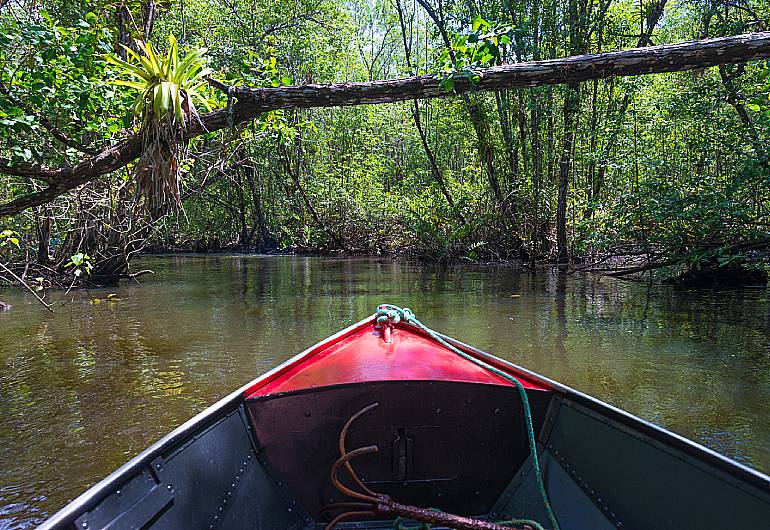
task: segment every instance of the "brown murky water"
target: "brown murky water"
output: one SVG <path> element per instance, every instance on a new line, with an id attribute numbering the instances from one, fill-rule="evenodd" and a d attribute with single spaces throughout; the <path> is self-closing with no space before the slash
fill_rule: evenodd
<path id="1" fill-rule="evenodd" d="M 678 292 L 659 286 L 540 273 L 536 275 L 501 267 L 462 266 L 447 268 L 385 260 L 242 256 L 144 257 L 138 267 L 154 269 L 156 275 L 113 289 L 92 291 L 89 295 L 103 299 L 115 292 L 117 300 L 92 304 L 87 292 L 70 293 L 67 303 L 52 316 L 22 292 L 0 291 L 0 299 L 15 305 L 12 311 L 0 314 L 0 530 L 31 527 L 157 439 L 212 402 L 305 347 L 370 314 L 381 301 L 410 306 L 424 322 L 437 329 L 621 407 L 768 473 L 770 466 L 770 291 L 763 288 L 732 291 Z"/>

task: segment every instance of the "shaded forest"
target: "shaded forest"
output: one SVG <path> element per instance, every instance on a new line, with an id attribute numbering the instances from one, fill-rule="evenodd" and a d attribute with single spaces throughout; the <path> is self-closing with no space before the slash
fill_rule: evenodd
<path id="1" fill-rule="evenodd" d="M 765 281 L 770 201 L 770 71 L 765 54 L 637 71 L 664 74 L 573 76 L 558 70 L 544 86 L 499 87 L 490 72 L 509 72 L 519 64 L 620 50 L 641 54 L 663 44 L 764 32 L 770 23 L 770 2 L 763 0 L 530 0 L 445 2 L 441 0 L 211 0 L 91 2 L 0 0 L 0 282 L 24 283 L 33 290 L 89 279 L 97 283 L 132 276 L 131 258 L 142 251 L 240 251 L 403 255 L 437 261 L 462 260 L 559 263 L 573 271 L 592 271 L 625 277 L 649 275 L 680 282 Z M 338 106 L 318 85 L 400 79 L 419 76 L 406 96 L 386 105 Z M 267 94 L 310 96 L 328 99 L 326 104 L 269 106 Z M 399 87 L 389 85 L 382 103 Z"/>

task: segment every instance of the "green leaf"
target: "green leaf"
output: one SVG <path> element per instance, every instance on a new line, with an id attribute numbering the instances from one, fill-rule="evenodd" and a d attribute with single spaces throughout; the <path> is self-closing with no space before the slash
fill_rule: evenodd
<path id="1" fill-rule="evenodd" d="M 477 15 L 473 18 L 472 23 L 472 31 L 476 31 L 483 26 L 483 27 L 487 27 L 490 25 L 479 15 Z"/>
<path id="2" fill-rule="evenodd" d="M 439 88 L 445 92 L 452 92 L 454 88 L 454 80 L 453 76 L 448 76 L 441 79 L 439 83 Z"/>
<path id="3" fill-rule="evenodd" d="M 140 90 L 144 90 L 147 84 L 140 82 L 136 81 L 115 80 L 110 83 L 117 86 L 124 86 L 135 89 Z"/>
<path id="4" fill-rule="evenodd" d="M 174 114 L 178 122 L 182 123 L 183 126 L 186 126 L 184 115 L 181 102 L 182 98 L 178 87 L 171 91 L 171 96 L 173 104 Z"/>
<path id="5" fill-rule="evenodd" d="M 156 87 L 154 93 L 154 112 L 158 118 L 167 114 L 170 108 L 170 96 L 171 84 L 167 82 L 161 82 L 161 84 Z"/>

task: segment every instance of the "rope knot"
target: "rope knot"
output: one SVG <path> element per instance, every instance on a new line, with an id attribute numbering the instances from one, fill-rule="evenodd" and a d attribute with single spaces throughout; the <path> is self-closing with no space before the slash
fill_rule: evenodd
<path id="1" fill-rule="evenodd" d="M 375 323 L 375 328 L 381 330 L 383 339 L 385 343 L 391 343 L 393 327 L 401 321 L 414 325 L 419 326 L 419 322 L 412 311 L 408 308 L 401 308 L 397 306 L 389 304 L 383 304 L 378 306 L 375 314 L 376 318 Z"/>
<path id="2" fill-rule="evenodd" d="M 393 325 L 397 324 L 402 321 L 412 324 L 416 324 L 418 321 L 412 310 L 408 308 L 401 308 L 397 306 L 389 304 L 383 304 L 378 306 L 375 314 L 377 326 L 387 323 Z"/>

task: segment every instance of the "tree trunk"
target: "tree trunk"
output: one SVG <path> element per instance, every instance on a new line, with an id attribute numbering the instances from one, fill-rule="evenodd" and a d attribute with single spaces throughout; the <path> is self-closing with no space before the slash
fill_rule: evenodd
<path id="1" fill-rule="evenodd" d="M 460 93 L 467 110 L 477 138 L 477 147 L 480 159 L 487 175 L 494 200 L 497 206 L 503 206 L 503 197 L 494 166 L 494 148 L 490 137 L 489 124 L 485 111 L 478 103 L 470 98 L 465 90 L 461 90 Z M 417 0 L 436 25 L 449 55 L 454 63 L 456 57 L 446 30 L 446 25 L 442 14 L 437 12 L 424 0 Z"/>
<path id="2" fill-rule="evenodd" d="M 591 93 L 591 109 L 590 130 L 589 149 L 590 157 L 588 166 L 586 179 L 587 183 L 586 189 L 589 204 L 593 201 L 593 189 L 595 177 L 596 163 L 597 134 L 598 116 L 598 80 L 594 80 Z M 589 206 L 587 212 L 592 212 L 593 208 Z"/>
<path id="3" fill-rule="evenodd" d="M 433 176 L 437 183 L 449 206 L 454 208 L 454 202 L 448 189 L 445 183 L 444 177 L 438 166 L 433 152 L 428 143 L 426 133 L 422 126 L 418 101 L 414 99 L 411 111 L 414 123 L 420 137 L 422 145 L 429 162 Z M 411 45 L 408 40 L 405 20 L 400 0 L 396 0 L 395 4 L 398 14 L 404 48 L 406 64 L 410 71 L 412 71 L 411 54 Z M 464 222 L 462 214 L 458 212 L 459 219 Z"/>
<path id="4" fill-rule="evenodd" d="M 522 92 L 518 91 L 516 95 L 517 103 L 517 111 L 519 135 L 520 154 L 522 162 L 522 169 L 525 176 L 528 172 L 528 159 L 526 146 L 527 144 L 527 120 L 522 97 Z"/>
<path id="5" fill-rule="evenodd" d="M 251 195 L 254 212 L 254 228 L 252 228 L 252 235 L 255 231 L 255 227 L 258 232 L 258 246 L 261 250 L 265 250 L 270 246 L 272 239 L 269 234 L 266 223 L 264 213 L 262 206 L 262 200 L 260 190 L 258 185 L 255 181 L 254 168 L 249 165 L 244 165 L 244 171 Z"/>
<path id="6" fill-rule="evenodd" d="M 48 215 L 47 208 L 44 208 L 43 216 L 42 220 L 39 216 L 36 216 L 37 234 L 38 238 L 37 263 L 44 265 L 48 265 L 50 261 L 50 243 L 51 217 Z"/>
<path id="7" fill-rule="evenodd" d="M 505 144 L 510 176 L 509 181 L 511 188 L 515 190 L 518 185 L 518 165 L 516 149 L 514 145 L 511 129 L 509 115 L 507 107 L 508 99 L 508 95 L 504 92 L 495 92 L 497 110 L 502 134 Z"/>
<path id="8" fill-rule="evenodd" d="M 579 107 L 580 84 L 573 84 L 568 87 L 563 107 L 564 129 L 561 156 L 559 166 L 559 173 L 556 226 L 557 232 L 557 263 L 569 263 L 568 246 L 566 224 L 566 215 L 569 186 L 569 176 L 572 157 L 571 157 L 575 134 L 575 120 Z"/>
<path id="9" fill-rule="evenodd" d="M 489 185 L 496 205 L 503 206 L 503 197 L 499 182 L 494 167 L 494 149 L 491 141 L 489 127 L 488 119 L 483 109 L 477 103 L 472 101 L 465 93 L 463 96 L 475 132 L 477 137 L 477 147 L 480 159 L 487 175 L 489 181 Z"/>
<path id="10" fill-rule="evenodd" d="M 533 192 L 533 217 L 531 237 L 531 247 L 529 251 L 529 265 L 534 266 L 539 253 L 539 243 L 540 191 L 542 180 L 540 172 L 540 114 L 539 110 L 540 98 L 537 90 L 530 88 L 531 105 L 530 110 L 532 166 L 531 176 Z M 539 0 L 533 0 L 531 4 L 530 18 L 532 27 L 533 59 L 537 61 L 541 58 L 540 49 L 540 22 L 539 18 L 540 10 Z"/>
<path id="11" fill-rule="evenodd" d="M 156 10 L 157 8 L 155 0 L 147 0 L 145 4 L 143 9 L 144 13 L 143 32 L 143 38 L 145 42 L 149 42 L 151 36 L 155 18 L 156 16 Z"/>
<path id="12" fill-rule="evenodd" d="M 738 116 L 748 135 L 751 146 L 755 156 L 760 165 L 766 170 L 770 169 L 770 158 L 765 147 L 765 143 L 761 141 L 755 126 L 750 117 L 743 103 L 744 99 L 740 95 L 734 83 L 734 79 L 737 74 L 729 74 L 724 66 L 719 66 L 720 77 L 726 94 L 726 100 L 733 108 Z"/>
<path id="13" fill-rule="evenodd" d="M 610 136 L 604 144 L 599 160 L 600 160 L 598 174 L 592 179 L 590 195 L 595 201 L 599 196 L 606 174 L 608 158 L 614 148 L 618 135 L 621 122 L 626 113 L 631 102 L 632 92 L 626 90 L 619 109 L 616 116 L 614 126 L 611 131 Z M 640 20 L 641 30 L 637 44 L 637 48 L 643 48 L 651 44 L 652 34 L 659 21 L 662 16 L 667 0 L 655 0 L 651 5 L 645 16 Z M 589 206 L 585 217 L 592 217 L 594 206 Z"/>
<path id="14" fill-rule="evenodd" d="M 129 48 L 130 40 L 128 34 L 127 24 L 129 17 L 126 17 L 127 9 L 123 4 L 119 4 L 116 10 L 117 30 L 117 46 L 115 46 L 118 55 L 121 59 L 126 60 L 126 53 L 124 46 Z"/>
<path id="15" fill-rule="evenodd" d="M 244 194 L 244 190 L 241 173 L 239 169 L 236 169 L 237 186 L 235 186 L 235 192 L 237 196 L 238 203 L 237 208 L 238 208 L 237 215 L 240 230 L 239 239 L 239 246 L 242 251 L 246 251 L 250 244 L 253 233 L 249 229 L 246 218 L 246 203 Z"/>
<path id="16" fill-rule="evenodd" d="M 563 137 L 559 171 L 556 225 L 557 234 L 557 263 L 569 263 L 569 256 L 566 225 L 566 214 L 569 189 L 569 177 L 572 159 L 572 152 L 575 135 L 575 119 L 579 110 L 580 96 L 580 84 L 575 82 L 568 84 L 565 96 L 563 110 Z M 585 14 L 578 11 L 578 0 L 569 0 L 569 34 L 570 52 L 574 54 L 585 51 L 584 31 L 586 30 L 583 19 Z"/>
<path id="17" fill-rule="evenodd" d="M 288 153 L 283 145 L 278 141 L 279 152 L 281 152 L 285 171 L 290 175 L 293 180 L 296 190 L 300 195 L 303 204 L 305 208 L 310 214 L 318 227 L 329 236 L 338 245 L 339 249 L 343 250 L 347 247 L 341 237 L 324 223 L 303 186 L 301 180 L 304 164 L 302 157 L 302 139 L 301 134 L 297 132 L 294 138 L 294 146 L 297 156 L 297 160 L 292 164 Z"/>

